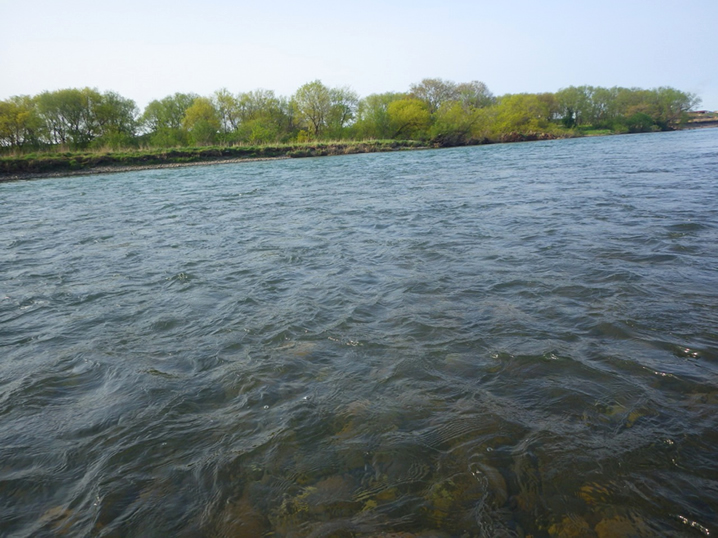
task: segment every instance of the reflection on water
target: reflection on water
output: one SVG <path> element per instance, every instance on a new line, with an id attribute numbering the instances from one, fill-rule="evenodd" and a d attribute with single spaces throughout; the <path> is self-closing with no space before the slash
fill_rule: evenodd
<path id="1" fill-rule="evenodd" d="M 0 530 L 12 536 L 506 536 L 511 537 L 708 536 L 718 530 L 718 277 L 717 132 L 708 130 L 156 171 L 0 184 L 0 347 Z"/>

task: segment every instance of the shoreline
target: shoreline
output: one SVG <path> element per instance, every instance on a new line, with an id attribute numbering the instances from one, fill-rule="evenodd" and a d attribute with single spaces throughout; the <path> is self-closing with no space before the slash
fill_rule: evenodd
<path id="1" fill-rule="evenodd" d="M 50 171 L 20 171 L 8 173 L 0 170 L 0 183 L 31 180 L 110 174 L 139 171 L 180 168 L 195 166 L 207 166 L 281 160 L 301 158 L 334 156 L 365 153 L 374 153 L 436 149 L 443 149 L 452 147 L 539 141 L 574 137 L 570 136 L 562 137 L 540 133 L 511 133 L 500 140 L 484 140 L 469 144 L 432 146 L 404 141 L 392 141 L 388 143 L 382 141 L 321 143 L 305 146 L 292 145 L 283 147 L 268 147 L 250 151 L 255 155 L 264 153 L 268 156 L 259 156 L 220 156 L 226 151 L 237 152 L 227 148 L 181 148 L 171 149 L 152 154 L 149 158 L 156 159 L 161 158 L 165 162 L 141 162 L 147 158 L 137 153 L 133 158 L 141 160 L 138 164 L 117 162 L 97 165 L 87 163 L 79 168 L 67 168 Z M 711 124 L 685 126 L 682 130 L 689 130 L 718 127 L 710 122 Z M 618 133 L 585 134 L 582 136 L 614 136 Z M 172 161 L 173 158 L 187 157 L 189 153 L 193 160 Z M 59 158 L 63 164 L 69 161 L 70 157 Z"/>
<path id="2" fill-rule="evenodd" d="M 69 177 L 193 166 L 203 166 L 300 158 L 427 149 L 432 147 L 409 141 L 393 141 L 389 142 L 375 141 L 377 142 L 341 143 L 320 143 L 312 145 L 275 146 L 247 148 L 195 148 L 162 150 L 157 152 L 126 154 L 117 156 L 110 153 L 104 155 L 75 153 L 37 158 L 33 157 L 23 162 L 22 158 L 8 159 L 5 171 L 0 165 L 0 182 L 17 181 L 36 179 Z"/>
<path id="3" fill-rule="evenodd" d="M 278 156 L 276 157 L 240 158 L 186 162 L 163 163 L 139 165 L 115 166 L 101 166 L 90 168 L 52 172 L 31 172 L 6 175 L 0 175 L 0 183 L 6 182 L 39 179 L 57 178 L 109 174 L 149 170 L 180 168 L 196 166 L 208 166 L 226 164 L 233 164 L 264 161 L 286 160 L 293 157 L 287 156 Z"/>

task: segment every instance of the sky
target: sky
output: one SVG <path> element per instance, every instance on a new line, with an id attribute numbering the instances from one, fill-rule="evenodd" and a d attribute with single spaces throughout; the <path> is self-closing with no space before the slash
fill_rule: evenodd
<path id="1" fill-rule="evenodd" d="M 649 88 L 668 86 L 699 95 L 702 109 L 718 110 L 718 0 L 550 0 L 474 1 L 374 0 L 353 1 L 217 0 L 121 0 L 0 0 L 0 99 L 61 89 L 89 87 L 118 93 L 135 101 L 141 109 L 151 101 L 178 92 L 192 92 L 207 96 L 224 87 L 234 94 L 264 88 L 289 97 L 303 84 L 318 79 L 331 88 L 348 86 L 363 97 L 373 93 L 408 91 L 410 85 L 426 78 L 441 78 L 456 82 L 483 81 L 495 95 L 526 92 L 554 92 L 571 85 L 615 86 Z"/>

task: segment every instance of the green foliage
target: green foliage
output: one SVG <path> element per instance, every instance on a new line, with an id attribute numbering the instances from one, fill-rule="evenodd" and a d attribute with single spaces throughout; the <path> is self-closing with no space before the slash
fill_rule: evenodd
<path id="1" fill-rule="evenodd" d="M 189 133 L 190 139 L 194 145 L 204 146 L 211 145 L 216 141 L 221 125 L 220 117 L 211 100 L 203 97 L 197 97 L 190 106 L 186 109 L 184 117 L 182 121 L 182 127 Z"/>
<path id="2" fill-rule="evenodd" d="M 0 101 L 0 150 L 9 153 L 41 149 L 81 149 L 86 148 L 114 150 L 144 146 L 165 148 L 170 147 L 251 144 L 275 144 L 296 141 L 316 141 L 358 139 L 409 139 L 441 146 L 613 132 L 639 132 L 679 128 L 688 118 L 688 112 L 701 101 L 694 95 L 668 87 L 652 89 L 581 86 L 564 88 L 555 93 L 517 94 L 494 97 L 483 82 L 476 81 L 457 83 L 437 78 L 428 78 L 410 86 L 409 93 L 387 93 L 370 95 L 361 100 L 349 87 L 331 88 L 316 80 L 302 85 L 290 99 L 276 96 L 273 91 L 261 89 L 235 94 L 224 88 L 207 97 L 180 92 L 149 103 L 140 117 L 134 102 L 114 92 L 101 93 L 93 88 L 72 88 L 45 92 L 36 96 L 18 96 Z"/>
<path id="3" fill-rule="evenodd" d="M 482 108 L 493 105 L 496 100 L 483 82 L 475 81 L 457 84 L 452 81 L 448 81 L 438 78 L 428 78 L 410 86 L 410 96 L 426 103 L 427 107 L 432 114 L 437 113 L 442 106 L 451 102 L 459 102 L 465 109 L 474 108 Z"/>
<path id="4" fill-rule="evenodd" d="M 240 117 L 239 140 L 252 143 L 257 142 L 285 142 L 292 137 L 295 130 L 292 104 L 287 99 L 278 97 L 270 90 L 259 89 L 239 95 L 241 111 Z"/>
<path id="5" fill-rule="evenodd" d="M 427 78 L 418 83 L 411 86 L 410 97 L 423 103 L 430 114 L 430 126 L 428 126 L 428 135 L 436 145 L 461 145 L 469 143 L 474 140 L 483 138 L 483 131 L 477 138 L 478 125 L 480 121 L 485 122 L 489 116 L 479 111 L 494 105 L 496 101 L 494 97 L 483 82 L 475 81 L 457 84 L 453 82 L 437 78 Z"/>
<path id="6" fill-rule="evenodd" d="M 247 143 L 254 144 L 267 144 L 278 141 L 281 137 L 280 124 L 274 121 L 271 118 L 259 117 L 242 122 L 236 132 L 237 136 L 237 140 Z"/>
<path id="7" fill-rule="evenodd" d="M 183 123 L 186 111 L 194 102 L 199 97 L 195 94 L 176 93 L 161 100 L 154 100 L 148 104 L 140 120 L 141 127 L 149 136 L 150 143 L 157 147 L 170 147 L 187 145 L 190 139 L 188 133 L 184 128 Z"/>
<path id="8" fill-rule="evenodd" d="M 240 122 L 240 106 L 239 99 L 233 95 L 226 89 L 222 89 L 215 92 L 212 100 L 220 125 L 220 135 L 222 139 L 226 141 L 230 138 L 230 134 L 236 131 Z"/>
<path id="9" fill-rule="evenodd" d="M 98 137 L 116 141 L 132 139 L 136 133 L 138 125 L 137 119 L 139 111 L 134 101 L 123 97 L 115 92 L 105 92 L 97 103 L 93 111 L 96 128 L 94 135 Z"/>
<path id="10" fill-rule="evenodd" d="M 50 143 L 75 147 L 84 147 L 91 141 L 95 127 L 93 113 L 93 109 L 99 102 L 101 98 L 98 91 L 87 88 L 82 89 L 66 89 L 53 92 L 45 92 L 39 95 L 37 103 L 39 114 L 44 121 L 47 130 L 46 135 Z"/>
<path id="11" fill-rule="evenodd" d="M 659 126 L 656 124 L 651 116 L 643 112 L 636 112 L 624 119 L 622 123 L 627 127 L 628 131 L 632 133 L 647 132 L 659 130 Z"/>
<path id="12" fill-rule="evenodd" d="M 442 105 L 447 102 L 457 100 L 459 96 L 457 90 L 456 84 L 450 81 L 446 81 L 440 78 L 427 78 L 416 84 L 410 85 L 410 93 L 411 97 L 423 102 L 426 106 L 427 110 L 432 114 L 436 113 Z"/>
<path id="13" fill-rule="evenodd" d="M 148 136 L 149 145 L 153 147 L 163 148 L 170 147 L 175 147 L 188 146 L 190 142 L 189 135 L 186 130 L 180 128 L 176 129 L 172 128 L 159 128 Z"/>
<path id="14" fill-rule="evenodd" d="M 0 146 L 15 148 L 21 148 L 27 146 L 37 146 L 42 128 L 42 121 L 37 112 L 35 104 L 35 99 L 29 96 L 17 96 L 4 101 L 0 101 Z"/>
<path id="15" fill-rule="evenodd" d="M 558 113 L 564 126 L 568 128 L 578 127 L 584 122 L 588 107 L 588 99 L 586 95 L 585 87 L 572 87 L 574 86 L 560 90 L 555 95 L 558 106 Z"/>
<path id="16" fill-rule="evenodd" d="M 603 136 L 610 135 L 616 133 L 616 129 L 600 128 L 593 128 L 592 127 L 588 128 L 582 129 L 578 132 L 583 136 Z"/>
<path id="17" fill-rule="evenodd" d="M 431 116 L 428 106 L 425 102 L 415 98 L 405 98 L 392 101 L 387 108 L 391 138 L 426 139 L 428 134 L 427 132 L 430 126 Z"/>
<path id="18" fill-rule="evenodd" d="M 688 111 L 700 104 L 700 99 L 694 94 L 687 93 L 668 87 L 660 87 L 653 91 L 653 101 L 657 115 L 653 118 L 656 124 L 669 128 L 675 128 L 684 123 L 688 120 Z"/>
<path id="19" fill-rule="evenodd" d="M 541 98 L 540 94 L 509 94 L 500 98 L 496 109 L 496 120 L 493 127 L 496 134 L 502 134 L 515 132 L 524 133 L 546 131 L 550 129 L 550 122 L 552 115 L 551 105 L 549 101 Z"/>
<path id="20" fill-rule="evenodd" d="M 456 101 L 443 104 L 435 115 L 435 119 L 430 131 L 430 136 L 434 143 L 439 145 L 452 146 L 464 145 L 470 142 L 472 138 L 472 133 L 481 117 L 480 109 L 462 106 L 461 102 Z"/>
<path id="21" fill-rule="evenodd" d="M 93 148 L 109 150 L 120 150 L 124 148 L 128 148 L 137 147 L 138 143 L 138 138 L 129 133 L 114 131 L 110 131 L 93 140 L 90 145 L 90 148 Z"/>
<path id="22" fill-rule="evenodd" d="M 44 92 L 33 100 L 35 114 L 41 126 L 37 131 L 37 140 L 47 144 L 82 148 L 86 147 L 96 139 L 104 137 L 109 140 L 122 138 L 129 139 L 135 136 L 137 127 L 137 117 L 138 111 L 134 101 L 122 97 L 113 91 L 100 94 L 97 90 L 88 88 L 80 89 L 71 88 L 52 92 Z"/>
<path id="23" fill-rule="evenodd" d="M 317 79 L 300 87 L 292 98 L 292 103 L 299 125 L 317 139 L 326 135 L 334 138 L 341 137 L 343 130 L 354 118 L 359 99 L 355 92 L 347 88 L 328 88 Z"/>
<path id="24" fill-rule="evenodd" d="M 326 128 L 331 107 L 331 97 L 329 89 L 318 80 L 305 84 L 298 89 L 293 98 L 293 107 L 300 125 L 317 138 L 321 136 Z"/>
<path id="25" fill-rule="evenodd" d="M 331 105 L 328 118 L 329 135 L 334 138 L 342 138 L 344 128 L 354 120 L 359 101 L 359 97 L 354 91 L 347 87 L 333 88 L 329 91 L 330 95 Z"/>
<path id="26" fill-rule="evenodd" d="M 391 138 L 393 134 L 388 111 L 388 108 L 391 103 L 405 97 L 405 94 L 391 93 L 373 94 L 368 96 L 360 101 L 358 106 L 356 123 L 354 125 L 354 132 L 357 137 L 363 139 L 380 139 Z"/>
<path id="27" fill-rule="evenodd" d="M 473 108 L 474 109 L 485 108 L 491 106 L 497 101 L 484 82 L 472 81 L 471 82 L 458 84 L 456 87 L 456 100 L 460 102 L 465 109 Z"/>
<path id="28" fill-rule="evenodd" d="M 566 127 L 575 127 L 614 128 L 620 131 L 625 130 L 627 125 L 631 125 L 628 130 L 636 129 L 647 130 L 648 126 L 646 118 L 635 114 L 644 114 L 651 118 L 651 128 L 664 130 L 677 128 L 688 119 L 687 112 L 701 101 L 693 94 L 682 92 L 673 88 L 665 87 L 649 90 L 614 87 L 609 89 L 589 86 L 564 88 L 555 94 L 558 107 L 558 114 Z"/>

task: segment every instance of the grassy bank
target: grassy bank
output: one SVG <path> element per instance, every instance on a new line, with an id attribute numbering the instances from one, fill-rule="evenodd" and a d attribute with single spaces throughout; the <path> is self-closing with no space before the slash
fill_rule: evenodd
<path id="1" fill-rule="evenodd" d="M 0 157 L 0 180 L 18 179 L 56 175 L 69 175 L 81 173 L 94 173 L 206 163 L 234 162 L 244 160 L 278 158 L 294 158 L 415 149 L 426 147 L 420 142 L 414 141 L 379 140 L 375 141 L 303 143 L 280 145 L 187 148 L 111 151 L 65 152 L 47 152 L 13 156 Z"/>

